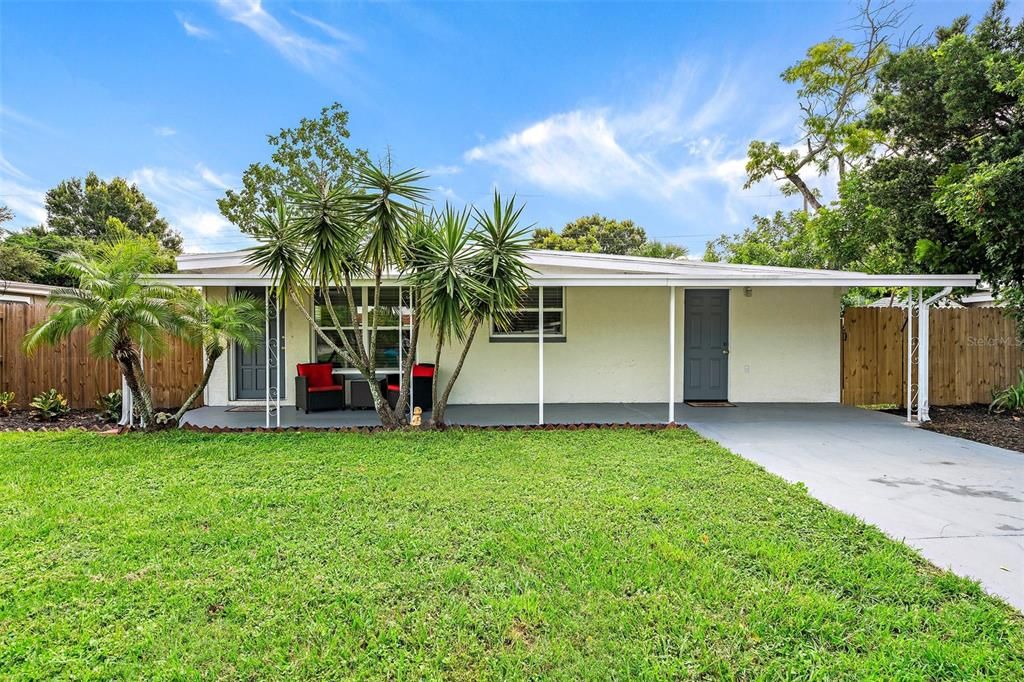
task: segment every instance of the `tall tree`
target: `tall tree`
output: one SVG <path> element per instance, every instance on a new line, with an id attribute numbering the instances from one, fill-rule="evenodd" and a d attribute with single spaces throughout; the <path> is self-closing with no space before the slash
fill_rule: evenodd
<path id="1" fill-rule="evenodd" d="M 302 191 L 302 177 L 312 178 L 338 187 L 353 181 L 355 170 L 369 160 L 367 154 L 363 149 L 350 150 L 346 143 L 350 135 L 348 128 L 349 114 L 338 102 L 323 108 L 318 118 L 302 118 L 295 128 L 283 128 L 277 133 L 266 136 L 271 150 L 270 163 L 253 163 L 243 173 L 241 190 L 228 190 L 218 202 L 218 207 L 223 215 L 247 234 L 257 234 L 259 230 L 259 217 L 272 212 L 277 197 L 284 196 L 287 191 Z"/>
<path id="2" fill-rule="evenodd" d="M 533 248 L 553 250 L 624 255 L 634 255 L 664 258 L 674 258 L 686 255 L 687 250 L 682 246 L 649 240 L 645 230 L 631 220 L 617 220 L 593 213 L 566 224 L 559 233 L 549 228 L 539 228 L 534 231 L 532 241 Z"/>
<path id="3" fill-rule="evenodd" d="M 785 147 L 778 141 L 753 140 L 748 149 L 746 189 L 767 178 L 777 181 L 784 194 L 802 196 L 806 206 L 813 212 L 822 208 L 820 193 L 807 182 L 810 175 L 825 175 L 834 164 L 841 180 L 850 166 L 858 164 L 877 142 L 874 131 L 861 125 L 879 69 L 890 53 L 890 36 L 903 22 L 903 12 L 895 7 L 895 0 L 885 0 L 878 5 L 867 0 L 860 11 L 858 25 L 863 35 L 857 43 L 835 37 L 810 47 L 804 58 L 781 73 L 781 77 L 786 83 L 798 85 L 797 94 L 802 115 L 801 135 Z"/>
<path id="4" fill-rule="evenodd" d="M 46 266 L 46 260 L 38 253 L 16 243 L 8 242 L 5 237 L 6 230 L 3 228 L 3 224 L 14 219 L 14 213 L 5 205 L 0 205 L 0 279 L 15 281 L 34 281 Z"/>
<path id="5" fill-rule="evenodd" d="M 526 250 L 530 247 L 530 230 L 519 225 L 523 207 L 516 205 L 515 197 L 503 202 L 499 194 L 495 192 L 490 213 L 478 209 L 459 211 L 447 207 L 437 220 L 438 226 L 421 246 L 424 266 L 411 276 L 420 293 L 421 312 L 435 333 L 435 367 L 440 367 L 443 347 L 447 345 L 459 348 L 458 358 L 446 383 L 442 389 L 439 372 L 435 372 L 432 388 L 432 408 L 431 420 L 434 425 L 443 425 L 450 396 L 479 328 L 490 320 L 500 329 L 507 329 L 528 285 L 530 268 L 525 263 Z M 475 226 L 469 229 L 471 212 Z"/>
<path id="6" fill-rule="evenodd" d="M 103 180 L 91 171 L 85 179 L 71 178 L 63 181 L 46 193 L 45 202 L 47 217 L 46 224 L 47 230 L 57 235 L 67 237 L 79 237 L 98 242 L 109 236 L 109 218 L 117 219 L 123 227 L 138 235 L 155 237 L 163 247 L 177 252 L 181 251 L 181 236 L 171 229 L 167 221 L 158 215 L 158 209 L 135 184 L 128 183 L 125 179 L 116 177 L 109 181 Z"/>
<path id="7" fill-rule="evenodd" d="M 938 30 L 930 43 L 909 48 L 892 58 L 881 71 L 868 124 L 883 137 L 889 151 L 869 167 L 862 182 L 867 199 L 860 222 L 882 221 L 883 229 L 902 249 L 904 258 L 931 272 L 979 272 L 994 289 L 1013 302 L 1024 333 L 1024 311 L 1021 307 L 1024 284 L 1024 216 L 1021 206 L 1024 181 L 1024 19 L 1014 25 L 1007 16 L 1005 1 L 997 0 L 973 29 L 966 15 Z"/>
<path id="8" fill-rule="evenodd" d="M 110 357 L 116 362 L 132 395 L 143 429 L 154 425 L 154 410 L 151 392 L 142 369 L 141 350 L 149 354 L 159 354 L 166 346 L 166 333 L 180 331 L 180 319 L 175 308 L 176 288 L 146 282 L 142 276 L 150 270 L 156 254 L 146 241 L 132 238 L 103 245 L 96 259 L 72 252 L 62 257 L 61 264 L 77 281 L 77 287 L 56 289 L 49 297 L 49 306 L 55 310 L 50 317 L 31 329 L 24 339 L 25 350 L 33 351 L 40 346 L 58 344 L 80 328 L 88 329 L 92 335 L 87 348 L 96 357 Z"/>
<path id="9" fill-rule="evenodd" d="M 704 260 L 712 262 L 720 262 L 805 268 L 826 268 L 825 256 L 818 247 L 808 216 L 804 211 L 795 211 L 787 214 L 779 211 L 771 217 L 753 216 L 754 225 L 738 235 L 723 235 L 716 239 L 708 242 Z"/>
<path id="10" fill-rule="evenodd" d="M 397 427 L 404 416 L 391 408 L 376 381 L 376 353 L 377 331 L 381 316 L 376 309 L 369 315 L 357 315 L 356 280 L 368 279 L 374 282 L 375 301 L 379 301 L 380 283 L 385 272 L 403 270 L 408 235 L 420 214 L 415 204 L 426 198 L 425 190 L 417 184 L 424 176 L 416 170 L 394 172 L 391 168 L 370 165 L 355 172 L 356 180 L 338 183 L 324 177 L 300 176 L 300 189 L 287 191 L 287 201 L 277 200 L 274 212 L 259 218 L 256 236 L 260 243 L 247 259 L 274 278 L 280 300 L 288 300 L 304 316 L 319 339 L 358 371 L 367 382 L 378 416 L 385 427 Z M 349 312 L 356 333 L 333 337 L 324 331 L 308 302 L 313 291 L 322 294 L 331 327 L 342 328 L 338 309 L 331 297 L 344 296 L 344 302 L 340 307 Z M 407 384 L 411 371 L 411 362 L 403 357 L 403 372 Z"/>

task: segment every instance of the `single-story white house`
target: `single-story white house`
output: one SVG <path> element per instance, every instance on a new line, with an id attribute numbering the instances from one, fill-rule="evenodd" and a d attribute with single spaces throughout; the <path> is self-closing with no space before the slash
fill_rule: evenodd
<path id="1" fill-rule="evenodd" d="M 973 275 L 885 275 L 536 250 L 529 252 L 528 263 L 534 270 L 521 314 L 510 331 L 480 330 L 450 400 L 451 405 L 535 404 L 542 423 L 544 404 L 601 403 L 665 403 L 669 421 L 673 421 L 675 403 L 687 401 L 837 403 L 840 399 L 840 299 L 851 286 L 910 287 L 920 290 L 927 287 L 974 287 L 979 279 Z M 202 288 L 207 297 L 219 300 L 233 291 L 246 290 L 262 299 L 273 281 L 246 263 L 247 251 L 180 255 L 177 274 L 158 276 L 161 281 Z M 247 353 L 234 348 L 217 365 L 204 398 L 206 406 L 262 406 L 278 380 L 267 369 L 269 352 L 263 345 Z M 339 381 L 359 381 L 359 376 L 320 341 L 303 315 L 289 302 L 281 311 L 280 395 L 271 399 L 283 406 L 294 405 L 294 377 L 298 363 L 332 362 Z M 417 349 L 408 349 L 408 296 L 399 279 L 389 279 L 381 293 L 382 304 L 392 310 L 390 326 L 380 326 L 378 359 L 381 373 L 397 372 L 400 354 L 414 351 L 419 361 L 432 363 L 435 343 L 428 328 L 422 330 Z M 446 349 L 438 372 L 444 381 L 457 356 L 457 349 Z M 365 315 L 372 288 L 366 281 L 356 314 Z M 330 329 L 331 334 L 352 333 L 352 329 Z"/>

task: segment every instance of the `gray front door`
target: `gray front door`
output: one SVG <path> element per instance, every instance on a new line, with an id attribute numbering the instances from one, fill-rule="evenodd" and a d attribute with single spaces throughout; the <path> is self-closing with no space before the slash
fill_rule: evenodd
<path id="1" fill-rule="evenodd" d="M 708 400 L 723 401 L 728 399 L 728 316 L 729 290 L 688 290 L 685 293 L 684 320 L 684 400 Z"/>
<path id="2" fill-rule="evenodd" d="M 266 351 L 264 335 L 261 330 L 260 338 L 247 350 L 236 343 L 234 348 L 235 366 L 235 399 L 257 399 L 262 400 L 266 398 Z M 249 293 L 263 308 L 264 302 L 264 289 L 260 287 L 240 287 L 235 291 Z M 286 371 L 281 373 L 281 397 L 285 398 L 285 386 L 288 375 Z M 275 325 L 272 307 L 270 325 L 272 332 Z M 281 328 L 284 329 L 284 310 L 281 312 Z M 283 337 L 279 345 L 282 351 L 281 356 L 283 359 Z M 276 379 L 272 374 L 271 383 Z"/>

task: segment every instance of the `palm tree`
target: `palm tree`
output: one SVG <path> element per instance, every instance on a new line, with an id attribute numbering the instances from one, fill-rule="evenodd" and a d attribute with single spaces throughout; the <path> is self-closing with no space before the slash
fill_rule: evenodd
<path id="1" fill-rule="evenodd" d="M 189 289 L 182 292 L 178 302 L 182 327 L 182 336 L 193 345 L 202 347 L 205 355 L 206 365 L 202 378 L 190 395 L 173 416 L 174 421 L 178 422 L 205 389 L 208 383 L 217 360 L 224 354 L 229 344 L 236 343 L 246 349 L 251 348 L 262 334 L 265 312 L 253 297 L 246 293 L 236 293 L 223 302 L 208 301 L 198 290 Z"/>
<path id="2" fill-rule="evenodd" d="M 354 332 L 351 339 L 345 334 L 333 337 L 325 333 L 315 319 L 308 303 L 310 292 L 319 291 L 324 298 L 324 308 L 336 329 L 341 327 L 331 296 L 332 288 L 342 290 L 350 310 L 356 310 L 354 281 L 370 278 L 374 283 L 373 301 L 378 301 L 384 273 L 401 271 L 407 233 L 419 214 L 415 203 L 427 198 L 426 191 L 416 184 L 425 176 L 416 170 L 396 172 L 369 164 L 359 170 L 353 184 L 340 184 L 326 178 L 299 178 L 299 189 L 287 191 L 287 202 L 279 200 L 271 214 L 260 218 L 257 238 L 261 243 L 247 259 L 274 278 L 279 297 L 290 299 L 322 341 L 360 372 L 368 384 L 378 416 L 385 427 L 397 427 L 403 422 L 402 412 L 391 409 L 375 380 L 378 315 L 353 315 Z M 369 323 L 368 343 L 362 340 Z"/>
<path id="3" fill-rule="evenodd" d="M 180 330 L 180 321 L 172 301 L 177 297 L 177 288 L 169 286 L 145 283 L 142 274 L 151 270 L 157 254 L 150 246 L 139 240 L 123 239 L 100 247 L 95 260 L 75 252 L 64 255 L 59 262 L 64 271 L 79 280 L 78 289 L 60 288 L 50 294 L 48 304 L 57 311 L 46 320 L 31 329 L 24 340 L 24 348 L 31 353 L 41 344 L 58 344 L 80 328 L 89 329 L 93 334 L 88 346 L 90 353 L 98 357 L 112 357 L 120 369 L 139 412 L 141 426 L 148 429 L 153 423 L 153 406 L 151 392 L 141 366 L 141 347 L 149 354 L 159 354 L 166 346 L 166 333 Z"/>
<path id="4" fill-rule="evenodd" d="M 443 390 L 439 395 L 439 371 L 434 374 L 432 423 L 443 426 L 448 401 L 479 327 L 490 319 L 499 329 L 507 329 L 529 282 L 529 267 L 525 262 L 526 251 L 530 248 L 530 228 L 520 228 L 518 223 L 524 208 L 515 206 L 515 197 L 504 203 L 495 190 L 491 213 L 473 209 L 474 229 L 468 230 L 469 214 L 446 207 L 438 221 L 438 228 L 421 248 L 422 265 L 411 276 L 419 291 L 418 309 L 436 333 L 435 366 L 440 367 L 441 350 L 446 343 L 459 342 L 462 346 L 458 360 Z"/>

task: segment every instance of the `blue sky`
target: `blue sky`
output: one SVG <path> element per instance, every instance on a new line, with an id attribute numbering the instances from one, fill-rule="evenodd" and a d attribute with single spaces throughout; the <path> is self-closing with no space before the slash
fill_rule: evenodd
<path id="1" fill-rule="evenodd" d="M 856 6 L 844 2 L 623 4 L 545 3 L 297 3 L 224 0 L 217 2 L 4 2 L 0 3 L 0 201 L 16 210 L 16 227 L 41 221 L 42 192 L 64 178 L 95 172 L 135 180 L 185 238 L 186 250 L 227 250 L 245 245 L 245 239 L 219 215 L 215 201 L 227 187 L 236 186 L 246 165 L 269 157 L 265 136 L 339 100 L 350 112 L 351 142 L 379 157 L 389 146 L 398 165 L 428 169 L 435 202 L 485 203 L 493 187 L 524 198 L 527 221 L 553 227 L 594 211 L 639 222 L 654 237 L 682 244 L 699 256 L 707 238 L 744 228 L 752 214 L 798 206 L 769 183 L 742 190 L 744 153 L 751 138 L 796 140 L 798 115 L 792 89 L 777 78 L 812 43 L 847 33 Z M 911 7 L 908 24 L 929 30 L 961 14 L 982 15 L 988 4 L 927 2 Z M 818 183 L 828 193 L 833 181 L 826 176 Z"/>

